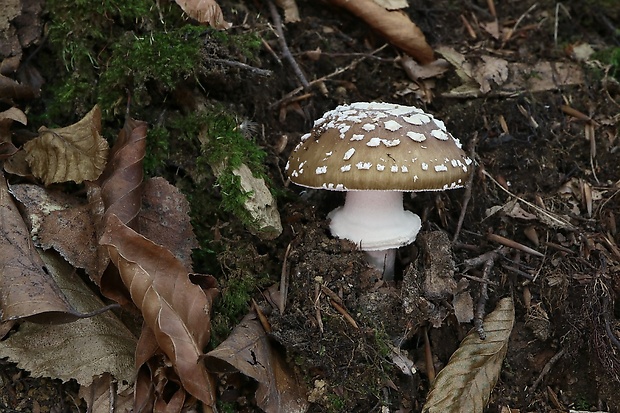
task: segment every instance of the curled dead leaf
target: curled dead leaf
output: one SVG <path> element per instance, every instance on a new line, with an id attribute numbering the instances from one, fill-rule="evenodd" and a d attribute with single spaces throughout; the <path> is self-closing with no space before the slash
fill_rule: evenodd
<path id="1" fill-rule="evenodd" d="M 298 8 L 295 0 L 276 0 L 277 5 L 284 10 L 284 14 L 285 18 L 284 19 L 285 23 L 292 23 L 300 21 L 300 17 Z"/>
<path id="2" fill-rule="evenodd" d="M 422 31 L 409 18 L 406 14 L 400 11 L 389 11 L 372 0 L 358 0 L 354 1 L 344 0 L 329 0 L 332 4 L 346 9 L 364 21 L 371 27 L 383 36 L 391 43 L 395 46 L 411 56 L 422 64 L 426 64 L 434 61 L 434 53 L 432 48 L 428 44 Z"/>
<path id="3" fill-rule="evenodd" d="M 489 399 L 492 390 L 499 377 L 503 361 L 507 352 L 509 338 L 514 324 L 515 315 L 513 300 L 508 297 L 499 301 L 495 310 L 484 319 L 485 340 L 481 340 L 477 332 L 474 328 L 465 338 L 446 366 L 438 374 L 432 386 L 422 411 L 426 413 L 457 413 L 461 412 L 482 413 Z"/>
<path id="4" fill-rule="evenodd" d="M 142 184 L 144 174 L 142 165 L 146 150 L 146 142 L 147 126 L 146 122 L 140 121 L 127 117 L 116 142 L 110 152 L 110 159 L 99 180 L 101 184 L 101 195 L 105 208 L 105 215 L 116 215 L 124 223 L 135 229 L 137 218 L 141 208 Z"/>
<path id="5" fill-rule="evenodd" d="M 296 413 L 305 412 L 308 408 L 308 404 L 302 390 L 287 367 L 285 361 L 270 341 L 255 313 L 252 312 L 246 315 L 233 331 L 229 337 L 215 349 L 208 353 L 206 359 L 207 365 L 211 371 L 223 373 L 238 371 L 258 382 L 256 397 L 258 406 L 267 413 L 275 413 L 279 412 Z"/>
<path id="6" fill-rule="evenodd" d="M 24 147 L 27 154 L 26 159 L 32 171 L 33 175 L 43 180 L 46 186 L 53 183 L 72 181 L 80 183 L 86 180 L 94 180 L 98 178 L 105 166 L 109 149 L 107 141 L 100 136 L 101 126 L 101 112 L 97 104 L 84 118 L 72 125 L 63 128 L 51 129 L 44 127 L 40 128 L 38 137 L 26 143 Z"/>
<path id="7" fill-rule="evenodd" d="M 216 288 L 203 289 L 190 281 L 188 269 L 166 249 L 156 244 L 134 231 L 126 225 L 115 215 L 109 215 L 106 219 L 105 230 L 99 244 L 107 246 L 111 260 L 118 269 L 122 280 L 129 290 L 134 303 L 141 311 L 146 324 L 152 331 L 161 350 L 171 362 L 186 391 L 209 406 L 213 406 L 215 402 L 215 384 L 201 360 L 203 350 L 210 338 L 210 324 L 212 301 L 217 292 Z"/>
<path id="8" fill-rule="evenodd" d="M 29 231 L 9 193 L 5 178 L 1 176 L 0 181 L 0 222 L 2 222 L 0 234 L 0 307 L 2 315 L 2 321 L 39 317 L 44 317 L 44 321 L 52 321 L 59 322 L 76 320 L 77 314 L 46 270 L 45 265 L 32 244 Z"/>
<path id="9" fill-rule="evenodd" d="M 225 21 L 220 7 L 215 0 L 175 0 L 176 2 L 187 15 L 192 18 L 203 24 L 207 24 L 218 29 L 229 29 L 233 24 Z"/>

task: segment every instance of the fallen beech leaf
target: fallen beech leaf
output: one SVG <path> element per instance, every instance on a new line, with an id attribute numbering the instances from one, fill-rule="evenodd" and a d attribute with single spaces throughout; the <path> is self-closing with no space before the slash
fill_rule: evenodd
<path id="1" fill-rule="evenodd" d="M 0 99 L 14 100 L 33 100 L 36 96 L 36 91 L 32 87 L 18 82 L 10 78 L 0 74 Z"/>
<path id="2" fill-rule="evenodd" d="M 101 113 L 97 104 L 83 119 L 70 126 L 56 129 L 40 128 L 38 137 L 24 144 L 24 148 L 27 153 L 26 159 L 35 177 L 42 178 L 46 186 L 53 183 L 72 181 L 80 183 L 86 180 L 96 180 L 103 170 L 106 162 L 109 147 L 107 141 L 101 137 Z"/>
<path id="3" fill-rule="evenodd" d="M 70 321 L 76 319 L 75 312 L 49 274 L 45 272 L 45 266 L 32 244 L 29 231 L 9 193 L 5 178 L 1 176 L 0 181 L 0 304 L 2 316 L 2 321 L 45 315 L 47 321 Z"/>
<path id="4" fill-rule="evenodd" d="M 215 349 L 209 352 L 206 357 L 206 363 L 211 371 L 226 373 L 238 371 L 258 382 L 256 397 L 258 406 L 267 413 L 285 412 L 290 413 L 305 412 L 309 407 L 303 390 L 299 387 L 292 374 L 288 369 L 284 359 L 270 342 L 261 324 L 256 318 L 256 314 L 253 312 L 246 315 L 241 322 L 237 325 L 228 338 Z"/>
<path id="5" fill-rule="evenodd" d="M 130 291 L 132 300 L 141 311 L 146 324 L 154 333 L 158 345 L 171 362 L 185 389 L 189 393 L 209 406 L 215 406 L 215 384 L 201 360 L 203 350 L 210 338 L 210 316 L 213 297 L 218 293 L 216 288 L 205 290 L 190 281 L 188 271 L 168 250 L 143 237 L 121 222 L 117 216 L 109 215 L 106 219 L 105 231 L 100 240 L 101 244 L 107 246 L 112 261 L 119 270 L 121 278 Z"/>
<path id="6" fill-rule="evenodd" d="M 501 86 L 508 78 L 508 62 L 503 59 L 490 56 L 485 56 L 481 56 L 482 62 L 481 64 L 477 65 L 474 71 L 474 77 L 480 86 L 480 91 L 484 94 L 488 93 L 495 87 Z"/>
<path id="7" fill-rule="evenodd" d="M 55 191 L 32 184 L 18 184 L 10 186 L 10 193 L 23 205 L 24 216 L 30 227 L 30 234 L 37 245 L 45 249 L 53 248 L 58 252 L 71 264 L 76 267 L 83 268 L 93 280 L 97 280 L 97 275 L 104 270 L 108 263 L 107 250 L 98 245 L 98 236 L 96 230 L 96 222 L 101 218 L 93 216 L 93 202 L 88 202 L 60 191 Z"/>
<path id="8" fill-rule="evenodd" d="M 399 11 L 393 11 L 387 10 L 372 0 L 358 0 L 354 1 L 344 0 L 329 0 L 330 3 L 346 9 L 364 21 L 371 27 L 382 35 L 391 43 L 395 46 L 411 56 L 422 64 L 426 64 L 434 61 L 434 53 L 432 48 L 428 44 L 422 31 L 411 21 L 407 15 Z"/>
<path id="9" fill-rule="evenodd" d="M 9 158 L 16 153 L 18 149 L 12 144 L 10 128 L 13 122 L 16 121 L 26 125 L 27 121 L 26 115 L 19 108 L 13 107 L 0 113 L 0 160 L 4 160 Z"/>
<path id="10" fill-rule="evenodd" d="M 485 340 L 481 340 L 476 330 L 472 330 L 464 339 L 445 367 L 438 374 L 432 386 L 422 411 L 426 413 L 440 412 L 444 413 L 459 412 L 482 413 L 489 399 L 492 390 L 499 377 L 503 361 L 507 351 L 509 338 L 514 322 L 514 307 L 512 299 L 508 297 L 499 301 L 495 310 L 484 319 Z"/>
<path id="11" fill-rule="evenodd" d="M 117 380 L 107 372 L 98 377 L 95 377 L 90 385 L 84 385 L 80 386 L 79 397 L 86 401 L 89 412 L 94 413 L 127 412 L 132 411 L 134 404 L 134 399 L 131 388 L 123 388 L 122 384 L 119 384 Z"/>
<path id="12" fill-rule="evenodd" d="M 229 29 L 233 25 L 225 21 L 220 7 L 215 0 L 175 0 L 176 2 L 187 15 L 192 18 L 203 24 L 208 24 L 213 27 L 219 29 Z"/>
<path id="13" fill-rule="evenodd" d="M 142 184 L 144 174 L 142 162 L 145 155 L 147 127 L 146 122 L 140 121 L 127 117 L 116 141 L 110 152 L 110 159 L 98 181 L 101 182 L 101 195 L 105 208 L 105 215 L 117 215 L 121 221 L 134 229 L 141 208 Z"/>
<path id="14" fill-rule="evenodd" d="M 189 216 L 190 207 L 185 197 L 177 188 L 161 177 L 156 177 L 148 180 L 144 183 L 142 202 L 143 207 L 139 214 L 140 230 L 141 234 L 152 241 L 170 250 L 183 264 L 186 268 L 191 269 L 192 265 L 191 254 L 193 249 L 199 246 L 193 231 Z"/>
<path id="15" fill-rule="evenodd" d="M 292 23 L 300 21 L 300 17 L 298 8 L 295 0 L 275 0 L 277 5 L 284 10 L 284 19 L 285 23 Z"/>
<path id="16" fill-rule="evenodd" d="M 23 323 L 18 330 L 0 343 L 0 357 L 6 357 L 17 363 L 19 367 L 30 372 L 33 376 L 58 378 L 64 381 L 74 379 L 83 385 L 89 385 L 94 377 L 109 372 L 117 379 L 129 383 L 133 382 L 134 370 L 134 354 L 136 339 L 127 327 L 112 312 L 108 311 L 101 314 L 69 323 L 56 325 Z M 81 279 L 73 267 L 53 252 L 46 252 L 34 249 L 39 252 L 47 269 L 67 298 L 75 308 L 84 313 L 92 312 L 104 307 L 103 303 Z"/>

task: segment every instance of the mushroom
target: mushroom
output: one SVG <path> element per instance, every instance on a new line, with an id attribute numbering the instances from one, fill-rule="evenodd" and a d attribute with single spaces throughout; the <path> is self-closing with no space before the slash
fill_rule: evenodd
<path id="1" fill-rule="evenodd" d="M 465 154 L 458 139 L 447 132 L 444 123 L 416 107 L 385 103 L 358 102 L 335 108 L 316 121 L 310 133 L 305 134 L 291 155 L 285 169 L 292 182 L 305 187 L 347 192 L 344 206 L 337 208 L 329 213 L 331 232 L 333 236 L 350 240 L 366 253 L 369 263 L 383 272 L 384 279 L 393 279 L 395 258 L 397 249 L 414 241 L 421 227 L 420 216 L 403 209 L 403 192 L 444 190 L 462 187 L 470 173 L 471 160 Z"/>

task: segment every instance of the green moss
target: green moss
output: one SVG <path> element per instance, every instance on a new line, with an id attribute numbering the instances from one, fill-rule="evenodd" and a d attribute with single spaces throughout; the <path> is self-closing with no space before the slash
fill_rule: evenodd
<path id="1" fill-rule="evenodd" d="M 239 129 L 234 117 L 224 112 L 220 112 L 200 116 L 201 134 L 202 134 L 201 153 L 197 161 L 199 166 L 207 164 L 214 168 L 221 168 L 216 180 L 222 197 L 221 206 L 224 211 L 234 214 L 245 225 L 250 227 L 253 223 L 253 219 L 243 205 L 251 194 L 242 189 L 239 176 L 233 174 L 233 170 L 244 164 L 248 166 L 255 177 L 265 178 L 263 162 L 266 154 L 253 140 L 244 136 Z"/>
<path id="2" fill-rule="evenodd" d="M 134 113 L 153 102 L 165 102 L 168 94 L 184 80 L 192 80 L 214 68 L 204 68 L 205 56 L 227 58 L 241 55 L 253 60 L 260 47 L 260 37 L 253 33 L 241 33 L 235 34 L 187 24 L 176 2 L 154 2 L 150 0 L 134 0 L 127 2 L 116 0 L 48 0 L 45 5 L 50 21 L 48 33 L 50 52 L 41 58 L 39 65 L 49 72 L 44 74 L 47 79 L 52 79 L 45 89 L 48 116 L 62 123 L 85 114 L 95 103 L 99 103 L 107 120 L 111 119 L 112 115 L 124 116 L 125 102 L 129 96 Z"/>
<path id="3" fill-rule="evenodd" d="M 111 46 L 112 51 L 109 62 L 103 70 L 99 81 L 98 94 L 98 100 L 102 107 L 108 109 L 113 109 L 119 100 L 123 100 L 128 91 L 132 97 L 134 105 L 141 106 L 148 104 L 151 96 L 155 92 L 165 93 L 169 92 L 182 81 L 195 76 L 203 70 L 200 65 L 203 39 L 205 28 L 187 25 L 178 29 L 174 29 L 164 32 L 153 32 L 143 35 L 137 35 L 133 33 L 127 33 Z M 153 88 L 149 87 L 153 81 Z"/>
<path id="4" fill-rule="evenodd" d="M 232 328 L 238 324 L 240 318 L 249 311 L 250 303 L 252 297 L 265 286 L 265 284 L 270 282 L 267 276 L 260 276 L 242 272 L 220 280 L 220 284 L 221 294 L 220 299 L 216 302 L 213 313 L 214 317 L 212 321 L 212 345 L 216 345 L 227 337 L 232 330 Z"/>

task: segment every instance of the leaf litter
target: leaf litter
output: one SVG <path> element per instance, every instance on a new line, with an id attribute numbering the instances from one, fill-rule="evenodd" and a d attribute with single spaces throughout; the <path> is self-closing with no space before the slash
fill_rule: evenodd
<path id="1" fill-rule="evenodd" d="M 606 357 L 613 346 L 614 331 L 609 333 L 610 320 L 613 322 L 613 311 L 609 312 L 609 300 L 613 300 L 613 292 L 611 293 L 607 289 L 611 279 L 613 280 L 617 272 L 616 264 L 618 256 L 616 242 L 617 242 L 617 231 L 615 230 L 614 206 L 617 206 L 612 194 L 617 193 L 617 183 L 614 186 L 613 181 L 607 181 L 602 184 L 595 175 L 595 181 L 605 189 L 599 192 L 594 183 L 588 182 L 590 174 L 614 176 L 603 171 L 596 165 L 601 155 L 614 151 L 614 133 L 607 128 L 604 130 L 605 138 L 609 140 L 609 145 L 600 147 L 598 155 L 596 151 L 591 152 L 591 170 L 583 170 L 583 176 L 577 185 L 580 195 L 573 194 L 576 199 L 561 200 L 553 196 L 540 196 L 532 193 L 532 201 L 526 201 L 528 196 L 513 188 L 514 193 L 520 194 L 518 204 L 494 199 L 495 204 L 507 206 L 497 209 L 503 213 L 488 216 L 487 229 L 498 230 L 501 235 L 494 235 L 493 237 L 482 234 L 478 240 L 478 234 L 467 234 L 470 242 L 472 237 L 478 241 L 464 246 L 457 245 L 460 248 L 468 248 L 471 251 L 490 248 L 486 241 L 502 240 L 501 255 L 505 261 L 502 261 L 502 284 L 509 276 L 525 277 L 535 281 L 539 271 L 546 274 L 548 271 L 545 266 L 552 266 L 555 269 L 549 274 L 549 286 L 544 279 L 541 295 L 534 300 L 547 300 L 555 304 L 556 287 L 566 288 L 569 285 L 586 290 L 586 302 L 582 306 L 576 305 L 580 312 L 588 314 L 595 327 L 595 351 L 608 371 L 614 369 L 615 357 Z M 382 377 L 383 381 L 376 381 L 382 385 L 383 395 L 374 392 L 376 388 L 367 387 L 364 392 L 350 392 L 352 390 L 334 379 L 332 383 L 327 383 L 325 377 L 336 377 L 337 371 L 325 373 L 329 368 L 328 363 L 322 364 L 325 356 L 350 354 L 351 357 L 359 355 L 360 349 L 366 356 L 381 346 L 366 345 L 369 337 L 381 344 L 381 336 L 376 333 L 381 331 L 382 323 L 389 324 L 392 321 L 372 315 L 369 310 L 355 304 L 360 304 L 355 295 L 361 285 L 363 290 L 372 293 L 364 294 L 366 303 L 378 304 L 376 307 L 389 314 L 398 314 L 402 309 L 397 295 L 391 286 L 383 286 L 372 273 L 365 270 L 356 256 L 346 261 L 329 261 L 324 255 L 320 271 L 317 271 L 309 264 L 301 259 L 295 250 L 291 257 L 293 273 L 291 278 L 309 276 L 303 272 L 307 270 L 313 276 L 301 287 L 309 287 L 304 293 L 311 296 L 311 305 L 306 308 L 313 310 L 307 313 L 312 316 L 299 319 L 305 321 L 304 328 L 316 332 L 314 329 L 317 326 L 326 327 L 327 334 L 321 329 L 313 338 L 324 344 L 335 337 L 329 335 L 330 331 L 338 330 L 345 345 L 343 347 L 345 351 L 330 347 L 333 351 L 325 351 L 325 347 L 312 348 L 324 357 L 316 360 L 318 362 L 306 371 L 312 374 L 312 378 L 317 378 L 309 383 L 310 388 L 314 382 L 313 401 L 324 407 L 328 396 L 333 399 L 335 397 L 350 398 L 353 395 L 370 398 L 377 396 L 375 400 L 388 405 L 385 389 L 388 392 L 394 389 L 394 394 L 411 396 L 403 396 L 401 411 L 410 411 L 420 407 L 408 403 L 415 401 L 419 388 L 424 388 L 425 383 L 420 381 L 420 375 L 411 376 L 412 388 L 406 389 L 403 380 L 397 380 L 398 376 L 381 363 L 376 363 L 381 358 L 353 359 L 368 369 L 368 363 L 383 372 L 388 371 L 387 377 Z M 556 115 L 546 110 L 556 104 L 547 105 L 547 101 L 544 101 L 544 106 L 531 101 L 539 99 L 541 95 L 530 96 L 526 93 L 553 91 L 560 87 L 583 85 L 583 68 L 559 60 L 558 62 L 541 61 L 537 63 L 516 63 L 510 54 L 501 50 L 510 45 L 510 43 L 520 41 L 519 35 L 526 39 L 529 30 L 535 30 L 530 27 L 521 31 L 516 30 L 523 17 L 513 22 L 502 24 L 494 10 L 491 14 L 495 21 L 491 23 L 480 23 L 480 28 L 485 29 L 491 36 L 490 38 L 483 32 L 475 31 L 478 28 L 469 28 L 475 32 L 473 38 L 485 36 L 483 42 L 496 40 L 502 43 L 496 51 L 499 54 L 479 55 L 476 50 L 482 43 L 477 43 L 474 48 L 467 50 L 467 55 L 453 64 L 462 76 L 463 86 L 439 97 L 446 99 L 480 97 L 480 96 L 503 97 L 520 95 L 525 98 L 519 101 L 519 110 L 528 119 L 530 125 L 548 125 L 552 135 L 557 138 L 545 143 L 557 149 L 557 139 L 561 139 L 565 132 L 571 129 L 562 123 L 561 128 L 543 118 Z M 418 315 L 417 321 L 434 322 L 440 328 L 430 329 L 431 341 L 440 344 L 436 350 L 440 360 L 445 360 L 450 352 L 450 342 L 456 343 L 455 337 L 460 337 L 460 326 L 456 326 L 452 319 L 454 315 L 459 323 L 469 321 L 473 304 L 472 298 L 479 287 L 477 283 L 484 282 L 485 285 L 496 286 L 501 284 L 487 279 L 481 279 L 475 270 L 468 270 L 464 273 L 449 273 L 448 280 L 454 277 L 455 281 L 462 275 L 455 288 L 449 282 L 439 290 L 452 291 L 455 295 L 452 303 L 440 294 L 438 299 L 431 285 L 416 284 L 415 280 L 409 280 L 412 283 L 406 287 L 410 289 L 406 298 L 408 302 L 404 309 Z M 138 376 L 145 380 L 138 380 L 135 390 L 138 400 L 147 400 L 161 410 L 165 409 L 181 411 L 183 403 L 192 399 L 183 391 L 182 380 L 179 377 L 171 360 L 157 344 L 156 331 L 145 326 L 138 346 L 140 356 Z M 113 222 L 113 227 L 124 231 L 135 231 L 126 233 L 135 238 L 139 233 L 147 236 L 144 239 L 156 238 L 155 235 L 149 235 L 146 229 L 142 232 L 143 226 L 148 226 L 148 222 L 155 223 L 151 234 L 158 232 L 154 229 L 161 223 L 167 231 L 173 232 L 166 220 L 149 217 L 145 220 L 142 217 L 144 207 L 139 206 L 146 200 L 146 185 L 142 184 L 142 177 L 137 175 L 139 156 L 133 165 L 135 173 L 129 172 L 131 185 L 124 187 L 122 181 L 117 181 L 111 187 L 125 188 L 113 195 L 107 195 L 106 208 L 119 201 L 119 206 L 109 209 L 117 211 L 123 217 L 119 222 L 113 220 L 115 215 L 110 213 L 106 222 Z M 418 336 L 416 323 L 402 323 L 396 326 L 391 326 L 387 331 L 399 331 L 397 336 L 390 336 L 389 340 L 408 347 L 396 347 L 391 344 L 384 347 L 390 350 L 386 353 L 399 370 L 411 371 L 409 361 L 415 360 L 419 372 L 425 371 L 419 361 L 418 348 L 412 347 L 415 338 Z M 489 140 L 492 140 L 496 130 L 503 131 L 502 139 L 521 138 L 524 134 L 523 131 L 515 130 L 515 124 L 517 128 L 522 124 L 509 120 L 511 127 L 512 137 L 505 126 L 506 120 L 500 126 L 496 126 L 494 114 L 488 113 L 484 106 L 477 105 L 476 101 L 467 101 L 472 104 L 472 111 L 465 110 L 462 114 L 457 108 L 448 112 L 453 116 L 452 122 L 465 125 L 469 119 L 466 118 L 484 118 L 484 127 L 478 128 L 479 133 Z M 497 174 L 502 171 L 518 176 L 517 170 L 531 164 L 524 162 L 518 164 L 518 168 L 507 170 L 511 163 L 507 159 L 521 160 L 518 153 L 511 152 L 516 146 L 501 144 L 494 153 L 483 147 L 481 152 L 481 161 L 486 164 L 489 172 L 492 170 Z M 93 205 L 92 219 L 94 220 L 94 228 L 90 230 L 97 233 L 97 237 L 104 232 L 103 224 L 102 197 L 97 195 L 103 180 L 86 183 L 90 195 L 87 203 Z M 296 354 L 290 349 L 298 349 L 309 343 L 295 342 L 290 334 L 287 336 L 286 327 L 294 327 L 293 323 L 286 324 L 292 320 L 286 318 L 279 318 L 277 314 L 269 315 L 275 326 L 273 337 L 270 334 L 269 339 L 276 338 L 285 345 L 291 354 Z M 165 255 L 178 260 L 189 278 L 195 281 L 194 275 L 189 275 L 191 262 L 188 260 L 187 244 L 180 245 L 178 251 L 168 244 L 177 242 L 175 235 L 161 238 L 156 243 L 172 254 Z M 508 237 L 518 234 L 518 232 L 511 232 L 527 221 L 527 232 L 536 235 L 536 247 L 541 246 L 539 256 L 530 252 L 534 249 L 517 248 L 521 242 L 506 243 L 511 240 Z M 14 165 L 5 164 L 5 171 L 19 171 L 19 175 L 31 179 L 27 168 L 21 168 L 26 164 L 25 151 L 15 152 L 16 148 L 10 144 L 4 145 L 8 149 L 2 152 L 11 157 L 9 162 Z M 23 98 L 35 92 L 30 86 L 13 80 L 3 83 L 6 87 L 0 88 L 2 98 Z M 48 224 L 51 226 L 42 233 L 53 232 L 54 227 L 52 221 L 55 219 L 73 221 L 72 214 L 63 215 L 63 210 L 75 210 L 84 205 L 84 199 L 80 199 L 79 207 L 70 206 L 57 211 L 52 211 L 49 215 L 43 215 L 43 222 L 49 219 Z M 497 368 L 497 356 L 503 351 L 496 348 L 491 349 L 491 353 L 495 355 L 482 364 L 481 371 L 485 372 L 486 380 L 483 380 L 487 385 L 491 383 Z M 314 250 L 329 255 L 351 253 L 351 246 L 337 245 L 329 240 L 323 245 L 313 245 Z M 425 83 L 419 92 L 392 95 L 405 99 L 420 99 L 427 103 L 433 102 L 431 83 Z M 102 395 L 106 385 L 114 387 L 117 379 L 105 374 L 95 380 L 92 388 L 92 394 Z M 449 75 L 444 69 L 428 68 L 429 70 L 414 67 L 411 70 L 413 79 L 424 79 L 425 76 Z M 219 25 L 221 8 L 211 8 L 211 12 L 205 14 L 195 14 L 196 18 L 212 25 Z M 386 40 L 399 45 L 399 33 L 380 30 L 380 23 L 386 22 L 370 21 L 367 23 L 378 31 Z M 296 234 L 303 234 L 306 230 L 313 231 L 302 226 L 294 226 L 299 220 L 307 219 L 308 214 L 295 214 L 295 210 L 286 223 L 295 229 Z M 340 90 L 341 95 L 334 94 L 328 98 L 347 99 L 352 97 L 354 89 L 346 80 L 338 84 L 344 91 Z M 345 314 L 334 311 L 331 298 L 327 298 L 322 291 L 331 291 L 339 298 L 335 302 L 341 302 L 344 299 L 346 305 Z M 443 219 L 446 217 L 444 209 L 451 208 L 443 203 L 449 203 L 449 199 L 439 196 L 436 199 L 436 208 L 441 216 L 442 226 L 447 226 L 448 222 Z M 354 287 L 338 280 L 338 277 L 349 277 L 351 274 L 361 274 L 361 280 L 356 280 Z M 303 302 L 299 291 L 293 291 L 300 281 L 293 279 L 291 296 L 296 304 Z M 525 298 L 527 287 L 537 287 L 533 281 L 531 285 L 523 285 L 510 279 L 511 285 L 523 292 Z M 168 382 L 175 389 L 173 396 L 165 398 L 162 390 Z M 349 330 L 350 324 L 344 322 L 345 314 L 359 326 L 361 331 Z M 559 172 L 564 169 L 558 168 L 550 162 L 545 168 L 558 173 L 558 180 L 566 177 Z M 543 312 L 532 312 L 532 317 L 544 318 L 543 315 L 548 313 L 536 305 L 528 306 L 528 314 L 530 309 L 540 308 Z M 114 272 L 114 266 L 107 267 L 106 275 L 92 277 L 97 284 L 100 282 L 101 276 L 104 280 L 108 279 L 107 274 Z M 576 95 L 568 89 L 562 90 L 564 100 L 576 99 Z M 595 220 L 601 218 L 600 222 L 605 232 L 598 232 L 591 227 Z M 307 108 L 303 102 L 306 97 L 295 103 L 299 113 L 303 113 Z M 583 261 L 578 264 L 566 259 L 567 256 L 581 255 Z M 215 2 L 181 2 L 181 3 L 192 3 L 190 7 L 196 7 L 203 4 L 213 6 Z M 480 186 L 493 196 L 497 196 L 493 187 L 486 187 L 483 181 Z M 426 274 L 423 272 L 412 271 L 410 275 L 421 274 L 439 279 L 441 274 Z M 58 239 L 44 245 L 49 247 L 61 249 Z M 486 403 L 486 394 L 478 393 L 473 399 Z M 424 50 L 424 38 L 410 40 Z M 558 225 L 559 219 L 554 226 L 552 219 L 562 216 L 562 220 L 571 225 Z M 405 355 L 405 362 L 394 357 L 396 350 Z M 573 311 L 573 305 L 568 300 L 562 310 Z M 550 329 L 548 325 L 543 332 L 536 337 L 548 337 Z M 466 21 L 470 18 L 476 23 L 479 22 L 474 13 L 461 20 Z M 584 233 L 576 233 L 575 230 L 582 220 L 581 229 L 588 228 Z M 290 313 L 302 307 L 293 306 L 289 303 L 287 307 Z M 410 52 L 423 61 L 425 55 L 412 51 Z M 607 119 L 605 126 L 614 127 L 615 121 Z M 595 134 L 587 135 L 594 148 Z M 560 409 L 562 401 L 555 396 L 554 402 Z M 365 42 L 377 41 L 369 35 L 363 39 Z M 304 198 L 313 209 L 312 196 Z M 547 136 L 541 127 L 534 134 Z M 570 204 L 563 212 L 570 211 L 570 213 L 559 215 L 558 211 Z M 17 328 L 24 330 L 31 324 L 26 322 Z M 38 172 L 34 172 L 45 181 L 50 178 Z M 481 180 L 491 178 L 486 169 Z M 76 253 L 66 251 L 62 254 L 68 258 Z M 575 272 L 570 266 L 581 266 L 581 271 Z M 570 157 L 580 167 L 578 156 Z M 312 104 L 320 104 L 317 96 L 314 96 Z M 440 109 L 442 101 L 438 99 L 435 109 Z M 499 110 L 500 105 L 486 104 L 493 107 L 493 110 Z M 292 10 L 294 2 L 288 2 L 287 9 Z M 551 387 L 547 388 L 551 399 L 554 392 Z M 104 395 L 100 400 L 103 404 L 109 403 Z M 445 330 L 456 329 L 451 337 Z M 342 369 L 346 374 L 352 372 L 347 366 Z M 514 411 L 508 407 L 502 406 L 501 411 Z M 56 176 L 52 167 L 48 172 L 50 176 Z M 331 27 L 326 27 L 322 35 L 328 34 Z M 501 113 L 507 117 L 512 112 L 507 110 Z M 357 341 L 358 347 L 346 346 Z M 178 232 L 181 239 L 186 228 Z M 429 247 L 415 246 L 423 251 Z M 113 288 L 122 288 L 121 285 L 112 284 Z M 325 92 L 335 92 L 325 86 Z M 481 196 L 480 204 L 487 194 L 486 192 Z M 492 335 L 494 331 L 486 329 L 486 333 Z M 443 371 L 450 372 L 450 364 Z M 359 382 L 363 382 L 362 377 L 355 377 Z M 379 14 L 370 17 L 379 20 Z M 145 194 L 135 196 L 144 189 Z M 476 282 L 463 282 L 465 278 Z M 528 372 L 521 372 L 520 376 L 528 375 Z M 9 335 L 18 336 L 15 330 Z M 543 193 L 547 187 L 538 188 Z M 98 270 L 106 264 L 98 264 Z M 543 259 L 543 264 L 540 264 L 538 257 Z M 528 145 L 533 143 L 528 136 Z M 316 296 L 312 296 L 314 291 L 319 291 Z M 535 347 L 538 344 L 534 342 L 529 344 Z M 144 397 L 141 395 L 149 393 L 151 396 Z M 131 230 L 124 224 L 131 224 Z M 596 273 L 592 270 L 596 267 L 599 271 Z M 580 319 L 578 315 L 574 317 L 578 322 Z M 129 127 L 131 134 L 135 128 Z M 597 192 L 601 198 L 597 202 Z M 550 229 L 559 229 L 560 231 L 549 231 Z M 20 219 L 16 215 L 11 216 L 18 220 Z M 432 226 L 433 218 L 428 219 Z M 534 239 L 533 235 L 528 236 L 528 239 Z M 471 375 L 473 370 L 464 373 Z M 439 36 L 445 36 L 445 30 Z M 123 199 L 129 193 L 128 200 Z M 165 211 L 166 206 L 162 207 L 161 211 Z M 135 151 L 135 154 L 139 154 L 140 150 Z M 471 337 L 467 336 L 464 343 Z M 490 8 L 493 2 L 488 2 Z M 303 19 L 298 24 L 303 25 Z M 148 249 L 154 246 L 150 243 Z M 388 91 L 392 85 L 386 87 Z M 492 323 L 485 326 L 492 327 Z M 349 340 L 353 336 L 356 340 Z M 528 383 L 522 379 L 521 383 Z M 20 168 L 13 167 L 19 164 Z M 603 208 L 610 205 L 612 208 Z M 472 403 L 470 400 L 463 403 Z M 558 17 L 556 12 L 556 25 Z M 132 160 L 127 165 L 132 165 Z M 563 349 L 558 354 L 563 354 Z M 510 255 L 506 251 L 512 251 Z M 601 294 L 601 288 L 605 291 Z M 323 233 L 327 230 L 322 228 Z M 93 403 L 95 398 L 90 399 Z M 135 189 L 136 193 L 131 193 Z"/>

